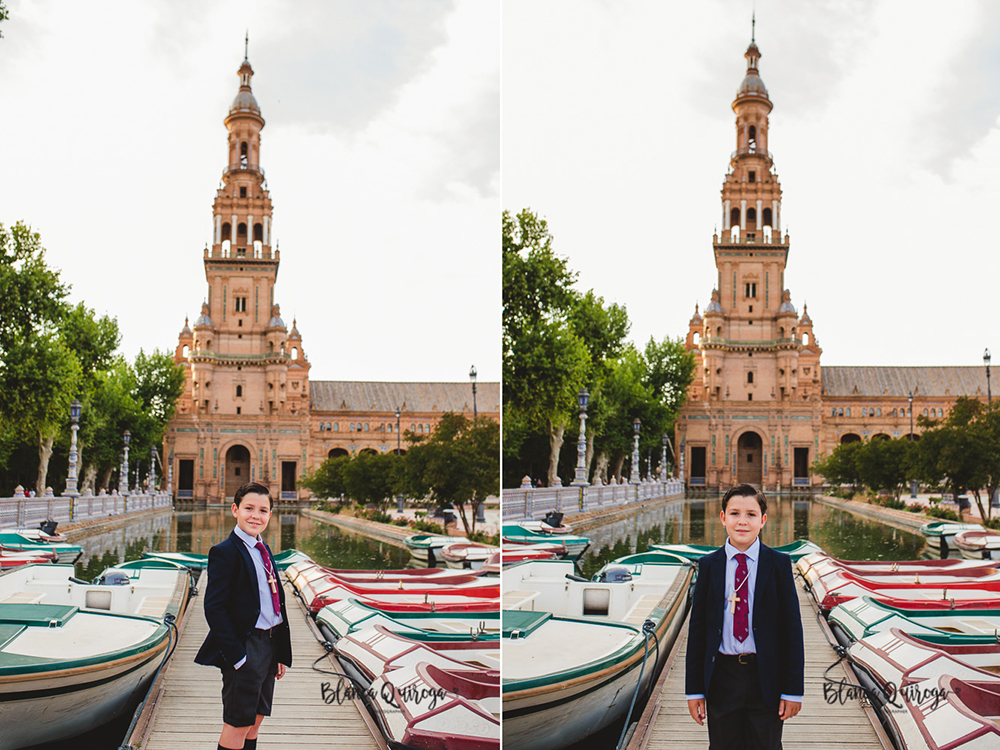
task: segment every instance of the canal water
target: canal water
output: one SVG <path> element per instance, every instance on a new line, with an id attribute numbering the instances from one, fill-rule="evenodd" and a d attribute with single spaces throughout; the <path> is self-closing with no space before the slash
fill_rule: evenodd
<path id="1" fill-rule="evenodd" d="M 228 509 L 190 511 L 171 511 L 112 530 L 72 540 L 85 551 L 76 564 L 76 576 L 91 581 L 107 568 L 125 561 L 139 559 L 144 551 L 175 551 L 208 554 L 211 547 L 229 536 L 236 523 Z M 303 551 L 320 564 L 332 568 L 365 569 L 393 569 L 406 567 L 411 555 L 404 549 L 363 537 L 294 513 L 280 514 L 276 511 L 263 535 L 265 541 L 274 553 L 293 548 Z M 130 711 L 126 716 L 90 732 L 71 739 L 34 746 L 31 750 L 118 750 L 133 718 Z M 203 606 L 196 599 L 192 606 Z M 221 730 L 221 698 L 219 714 Z"/>
<path id="2" fill-rule="evenodd" d="M 919 533 L 902 531 L 873 520 L 864 519 L 842 510 L 808 500 L 785 498 L 769 498 L 766 523 L 761 535 L 762 542 L 773 547 L 790 543 L 798 539 L 808 539 L 836 558 L 858 560 L 910 560 L 919 558 L 926 544 Z M 588 530 L 581 534 L 591 539 L 591 546 L 580 563 L 584 576 L 590 576 L 611 560 L 631 553 L 646 551 L 650 543 L 722 546 L 727 536 L 720 522 L 721 502 L 720 498 L 678 500 L 636 515 Z"/>
<path id="3" fill-rule="evenodd" d="M 812 500 L 773 497 L 768 499 L 767 520 L 761 535 L 762 542 L 773 547 L 790 543 L 798 539 L 808 539 L 836 558 L 857 560 L 914 560 L 920 558 L 927 545 L 919 533 L 906 532 Z M 622 556 L 647 550 L 649 544 L 696 544 L 717 547 L 725 543 L 726 533 L 720 522 L 721 497 L 677 500 L 631 517 L 599 526 L 580 533 L 591 540 L 591 547 L 578 564 L 583 575 L 589 578 L 608 562 Z M 624 720 L 574 745 L 568 750 L 614 750 L 622 731 Z M 636 705 L 632 721 L 640 717 L 644 706 Z"/>

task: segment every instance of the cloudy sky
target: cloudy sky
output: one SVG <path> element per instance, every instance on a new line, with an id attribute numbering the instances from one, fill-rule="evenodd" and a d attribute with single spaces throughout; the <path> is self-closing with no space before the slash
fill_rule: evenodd
<path id="1" fill-rule="evenodd" d="M 827 365 L 980 365 L 987 345 L 1000 354 L 995 308 L 1000 278 L 999 232 L 991 225 L 1000 205 L 1000 125 L 1000 3 L 914 0 L 756 0 L 756 39 L 762 53 L 760 72 L 774 105 L 768 142 L 783 189 L 782 224 L 792 235 L 786 282 L 799 312 L 806 302 Z M 628 306 L 635 341 L 685 334 L 696 302 L 704 309 L 716 280 L 711 238 L 721 221 L 720 189 L 736 139 L 731 101 L 747 69 L 743 55 L 750 41 L 752 0 L 704 0 L 697 2 L 574 0 L 503 0 L 503 206 L 513 212 L 528 206 L 548 219 L 556 247 L 580 273 L 580 286 Z"/>
<path id="2" fill-rule="evenodd" d="M 194 322 L 206 293 L 201 249 L 212 239 L 212 201 L 228 156 L 224 118 L 236 93 L 247 29 L 254 93 L 266 121 L 260 153 L 274 204 L 274 234 L 282 253 L 276 296 L 287 324 L 297 317 L 314 379 L 467 381 L 470 364 L 476 364 L 481 380 L 499 380 L 499 280 L 501 8 L 498 0 L 366 0 L 202 3 L 189 0 L 80 3 L 73 0 L 6 0 L 11 19 L 0 26 L 0 223 L 27 222 L 41 233 L 48 260 L 73 287 L 72 299 L 118 318 L 127 355 L 154 348 L 173 350 L 186 315 Z"/>

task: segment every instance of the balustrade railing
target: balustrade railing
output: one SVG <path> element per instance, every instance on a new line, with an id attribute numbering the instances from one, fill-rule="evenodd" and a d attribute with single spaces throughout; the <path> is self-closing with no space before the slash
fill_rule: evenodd
<path id="1" fill-rule="evenodd" d="M 637 485 L 623 484 L 595 485 L 584 487 L 560 487 L 504 489 L 500 494 L 503 523 L 542 518 L 549 512 L 576 513 L 629 504 L 655 498 L 684 495 L 684 483 L 676 478 L 665 482 L 644 482 Z"/>
<path id="2" fill-rule="evenodd" d="M 172 507 L 171 497 L 167 492 L 123 495 L 88 495 L 75 498 L 50 496 L 33 498 L 17 497 L 0 498 L 0 527 L 33 527 L 50 517 L 63 524 L 155 509 Z"/>

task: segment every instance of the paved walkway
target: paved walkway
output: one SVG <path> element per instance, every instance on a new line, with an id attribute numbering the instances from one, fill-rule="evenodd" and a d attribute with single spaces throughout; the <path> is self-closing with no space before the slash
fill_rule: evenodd
<path id="1" fill-rule="evenodd" d="M 311 668 L 312 662 L 325 653 L 313 633 L 298 600 L 286 583 L 286 599 L 290 623 L 294 664 L 275 688 L 273 715 L 262 724 L 260 739 L 261 747 L 302 749 L 339 746 L 369 750 L 385 749 L 384 741 L 368 714 L 352 702 L 326 704 L 322 698 L 322 682 L 331 682 L 335 686 L 337 678 L 319 673 Z M 201 598 L 195 599 L 163 682 L 161 694 L 150 697 L 155 703 L 150 729 L 127 739 L 133 746 L 145 750 L 191 750 L 216 747 L 222 721 L 221 670 L 195 664 L 193 660 L 208 631 Z M 344 671 L 328 658 L 320 662 L 320 667 L 336 672 Z M 203 592 L 207 584 L 207 575 L 203 575 L 198 587 Z"/>
<path id="2" fill-rule="evenodd" d="M 805 697 L 801 713 L 786 723 L 783 730 L 783 745 L 789 748 L 803 748 L 853 750 L 892 750 L 892 746 L 871 710 L 863 708 L 857 700 L 846 701 L 843 705 L 826 703 L 823 696 L 823 672 L 838 659 L 823 633 L 826 624 L 817 621 L 811 599 L 798 583 L 799 602 L 805 637 Z M 658 684 L 656 697 L 647 706 L 626 750 L 687 750 L 708 747 L 707 727 L 698 725 L 690 716 L 684 692 L 684 670 L 688 629 L 686 625 Z M 830 671 L 831 678 L 854 680 L 842 665 Z"/>

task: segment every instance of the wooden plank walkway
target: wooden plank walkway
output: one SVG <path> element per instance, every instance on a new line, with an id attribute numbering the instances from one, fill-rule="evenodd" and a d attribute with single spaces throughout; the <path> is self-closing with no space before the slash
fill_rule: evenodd
<path id="1" fill-rule="evenodd" d="M 294 665 L 276 685 L 272 716 L 264 721 L 259 738 L 261 747 L 283 748 L 296 746 L 304 749 L 341 746 L 374 750 L 385 750 L 385 743 L 370 717 L 359 702 L 323 703 L 321 683 L 328 682 L 335 688 L 338 678 L 312 670 L 311 663 L 326 652 L 314 635 L 314 625 L 307 622 L 304 608 L 286 583 L 286 600 L 290 623 Z M 193 660 L 208 631 L 201 598 L 193 600 L 191 611 L 182 630 L 179 643 L 165 674 L 162 692 L 149 699 L 155 702 L 148 731 L 142 731 L 143 737 L 132 736 L 129 742 L 143 750 L 179 750 L 183 748 L 215 748 L 222 725 L 221 670 L 195 664 Z M 343 672 L 339 665 L 327 657 L 317 665 L 333 672 Z M 202 576 L 198 589 L 205 591 L 208 574 Z"/>
<path id="2" fill-rule="evenodd" d="M 863 708 L 857 699 L 830 706 L 823 697 L 823 672 L 838 659 L 823 633 L 826 623 L 819 624 L 811 598 L 799 582 L 797 586 L 804 633 L 805 657 L 805 697 L 802 711 L 784 725 L 782 741 L 786 748 L 826 748 L 836 747 L 845 750 L 893 750 L 872 708 Z M 684 691 L 684 676 L 688 629 L 686 624 L 657 686 L 657 698 L 648 704 L 628 745 L 628 750 L 685 750 L 708 746 L 707 726 L 700 726 L 690 717 Z M 830 671 L 831 679 L 846 679 L 856 685 L 854 677 L 843 665 Z"/>

